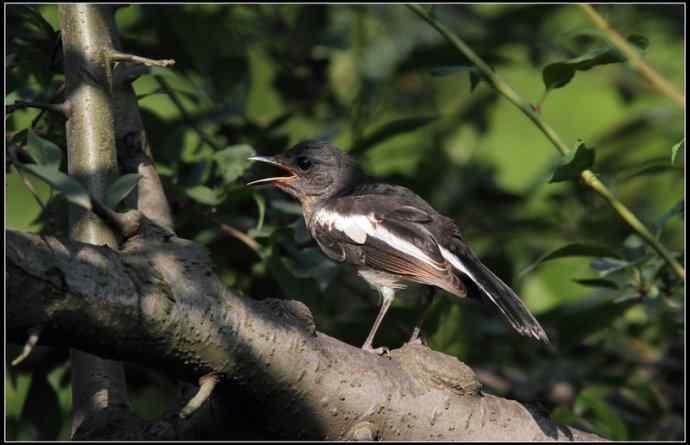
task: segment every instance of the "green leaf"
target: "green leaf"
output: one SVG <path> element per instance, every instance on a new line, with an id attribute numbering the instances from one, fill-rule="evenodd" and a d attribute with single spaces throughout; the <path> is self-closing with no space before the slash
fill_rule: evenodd
<path id="1" fill-rule="evenodd" d="M 137 184 L 140 178 L 140 174 L 127 174 L 120 177 L 108 187 L 105 193 L 104 204 L 113 210 L 123 198 L 124 199 L 134 188 Z"/>
<path id="2" fill-rule="evenodd" d="M 64 194 L 67 200 L 75 204 L 90 210 L 91 206 L 90 197 L 86 189 L 75 178 L 71 177 L 52 167 L 34 164 L 18 164 L 21 168 L 39 178 L 47 183 L 56 190 Z"/>
<path id="3" fill-rule="evenodd" d="M 619 289 L 619 285 L 615 282 L 611 280 L 609 280 L 598 278 L 591 279 L 578 279 L 572 280 L 584 286 L 600 288 Z"/>
<path id="4" fill-rule="evenodd" d="M 625 62 L 626 58 L 615 48 L 610 46 L 593 49 L 581 56 L 571 59 L 550 64 L 544 67 L 542 71 L 543 82 L 547 91 L 563 87 L 571 81 L 574 76 L 576 71 L 586 71 L 594 67 L 607 64 Z M 626 39 L 633 45 L 642 50 L 646 49 L 649 43 L 648 39 L 644 36 L 632 34 Z"/>
<path id="5" fill-rule="evenodd" d="M 385 124 L 364 138 L 355 146 L 351 148 L 351 153 L 356 153 L 372 147 L 386 140 L 404 133 L 413 131 L 432 122 L 438 118 L 435 117 L 415 117 L 411 118 L 406 118 L 392 121 Z"/>
<path id="6" fill-rule="evenodd" d="M 597 257 L 620 258 L 618 254 L 607 247 L 603 246 L 580 243 L 573 243 L 556 249 L 544 255 L 521 271 L 519 275 L 522 276 L 533 270 L 539 265 L 544 262 L 565 257 Z"/>
<path id="7" fill-rule="evenodd" d="M 671 165 L 675 164 L 675 160 L 678 152 L 681 147 L 684 143 L 684 139 L 680 141 L 672 147 L 671 152 Z"/>
<path id="8" fill-rule="evenodd" d="M 225 184 L 229 184 L 233 182 L 244 173 L 251 163 L 248 158 L 255 155 L 255 151 L 251 146 L 242 144 L 228 147 L 214 154 L 214 159 L 217 163 L 219 167 L 221 175 Z"/>
<path id="9" fill-rule="evenodd" d="M 186 195 L 190 198 L 200 203 L 207 205 L 214 206 L 220 204 L 223 200 L 222 193 L 218 191 L 205 186 L 196 186 L 186 190 Z"/>
<path id="10" fill-rule="evenodd" d="M 543 81 L 547 91 L 554 89 L 561 88 L 571 81 L 575 74 L 575 69 L 570 65 L 566 63 L 555 63 L 548 65 L 542 70 Z"/>
<path id="11" fill-rule="evenodd" d="M 23 148 L 27 151 L 37 164 L 57 169 L 59 169 L 62 159 L 62 152 L 60 148 L 52 142 L 37 135 L 32 129 L 28 129 L 27 136 L 27 145 Z"/>
<path id="12" fill-rule="evenodd" d="M 571 159 L 561 166 L 557 167 L 549 183 L 561 182 L 577 178 L 582 171 L 589 169 L 594 165 L 595 157 L 594 149 L 586 147 L 584 143 L 580 142 L 577 147 L 575 152 Z"/>

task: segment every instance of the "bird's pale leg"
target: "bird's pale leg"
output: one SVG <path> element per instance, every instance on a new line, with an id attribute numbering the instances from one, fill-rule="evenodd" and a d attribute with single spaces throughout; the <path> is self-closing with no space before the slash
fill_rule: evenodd
<path id="1" fill-rule="evenodd" d="M 381 294 L 383 298 L 382 305 L 372 328 L 362 348 L 367 351 L 375 353 L 379 355 L 385 354 L 389 349 L 385 347 L 373 348 L 372 344 L 374 338 L 381 323 L 393 300 L 395 293 L 393 289 L 385 287 L 381 289 Z"/>
<path id="2" fill-rule="evenodd" d="M 421 332 L 421 328 L 424 321 L 431 309 L 434 295 L 435 293 L 435 288 L 429 286 L 429 292 L 421 297 L 418 303 L 417 312 L 421 315 L 419 315 L 414 328 L 412 334 L 406 344 L 422 344 L 422 340 L 420 336 Z"/>

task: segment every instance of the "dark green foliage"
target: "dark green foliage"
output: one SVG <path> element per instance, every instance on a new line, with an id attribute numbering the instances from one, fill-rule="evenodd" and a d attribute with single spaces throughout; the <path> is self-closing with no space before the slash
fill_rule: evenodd
<path id="1" fill-rule="evenodd" d="M 157 167 L 172 207 L 177 234 L 205 245 L 223 282 L 253 298 L 295 298 L 311 308 L 319 330 L 356 346 L 361 346 L 377 312 L 378 296 L 347 269 L 325 259 L 306 231 L 297 202 L 272 188 L 247 189 L 243 184 L 274 169 L 249 163 L 247 156 L 277 154 L 302 139 L 325 138 L 352 152 L 369 173 L 410 188 L 457 222 L 464 236 L 485 263 L 517 291 L 549 333 L 557 349 L 555 354 L 513 333 L 491 307 L 437 295 L 422 335 L 433 348 L 456 356 L 480 372 L 485 391 L 542 405 L 556 420 L 619 440 L 674 440 L 683 439 L 684 391 L 684 286 L 653 251 L 626 228 L 604 201 L 576 181 L 582 171 L 591 168 L 622 202 L 646 222 L 684 263 L 683 115 L 650 89 L 624 62 L 620 54 L 586 29 L 590 23 L 574 5 L 434 5 L 433 14 L 459 35 L 516 90 L 525 97 L 560 88 L 540 113 L 569 144 L 578 141 L 570 159 L 562 160 L 539 131 L 486 83 L 476 88 L 479 77 L 475 68 L 424 22 L 402 5 L 130 5 L 117 12 L 124 50 L 149 57 L 176 59 L 174 68 L 150 70 L 133 83 Z M 9 173 L 6 186 L 8 227 L 57 232 L 64 230 L 65 199 L 83 202 L 83 188 L 65 175 L 63 116 L 20 109 L 7 117 L 7 132 L 22 149 L 24 168 L 61 192 L 52 197 L 49 186 L 27 174 L 47 208 L 42 214 L 17 174 Z M 7 6 L 7 106 L 17 99 L 59 103 L 62 77 L 55 5 L 31 6 Z M 613 26 L 641 50 L 648 46 L 644 56 L 677 86 L 683 83 L 683 23 L 677 5 L 606 5 L 600 9 Z M 54 439 L 58 428 L 42 416 L 62 419 L 60 439 L 68 439 L 69 386 L 53 384 L 56 374 L 64 375 L 64 355 L 45 372 L 53 392 L 24 369 L 7 382 L 8 439 Z M 151 419 L 173 405 L 160 378 L 135 369 L 127 369 L 134 405 Z M 397 300 L 382 326 L 377 346 L 398 347 L 410 334 L 417 312 L 413 292 Z M 116 206 L 138 180 L 129 174 L 112 184 L 107 205 Z M 233 229 L 250 237 L 254 244 L 231 235 Z"/>
<path id="2" fill-rule="evenodd" d="M 548 182 L 552 183 L 570 180 L 578 178 L 580 173 L 585 170 L 591 169 L 595 161 L 595 153 L 593 148 L 589 148 L 583 143 L 579 143 L 574 152 L 570 160 L 556 169 L 550 181 Z"/>

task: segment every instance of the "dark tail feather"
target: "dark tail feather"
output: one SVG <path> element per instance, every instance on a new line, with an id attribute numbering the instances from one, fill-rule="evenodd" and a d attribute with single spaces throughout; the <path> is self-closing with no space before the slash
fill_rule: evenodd
<path id="1" fill-rule="evenodd" d="M 524 335 L 529 336 L 548 344 L 549 340 L 547 334 L 514 291 L 484 265 L 471 253 L 464 254 L 452 253 L 445 249 L 442 249 L 443 256 L 460 272 L 472 280 L 477 285 L 490 301 L 494 303 L 515 330 Z"/>

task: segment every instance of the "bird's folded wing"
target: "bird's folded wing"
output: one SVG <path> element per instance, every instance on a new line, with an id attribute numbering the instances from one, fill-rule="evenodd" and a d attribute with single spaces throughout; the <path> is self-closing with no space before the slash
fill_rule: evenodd
<path id="1" fill-rule="evenodd" d="M 396 201 L 395 197 L 379 195 L 341 197 L 330 205 L 318 210 L 314 215 L 311 226 L 312 233 L 322 247 L 327 246 L 329 251 L 334 252 L 334 244 L 338 244 L 344 255 L 346 251 L 356 253 L 350 256 L 350 262 L 406 277 L 411 280 L 440 287 L 453 289 L 458 293 L 464 293 L 462 285 L 452 271 L 452 267 L 443 256 L 437 243 L 425 224 L 432 221 L 433 216 L 421 209 Z"/>

